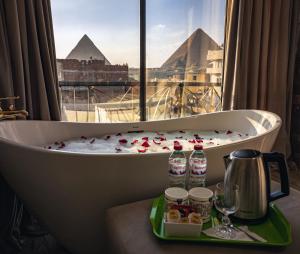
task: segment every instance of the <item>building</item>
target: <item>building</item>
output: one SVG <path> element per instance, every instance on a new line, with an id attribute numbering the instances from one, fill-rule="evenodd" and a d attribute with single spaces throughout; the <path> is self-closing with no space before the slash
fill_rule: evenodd
<path id="1" fill-rule="evenodd" d="M 207 65 L 206 72 L 209 76 L 210 78 L 209 82 L 214 83 L 220 83 L 222 82 L 223 64 L 223 53 L 224 55 L 223 49 L 221 50 L 208 50 L 207 57 L 208 64 Z"/>

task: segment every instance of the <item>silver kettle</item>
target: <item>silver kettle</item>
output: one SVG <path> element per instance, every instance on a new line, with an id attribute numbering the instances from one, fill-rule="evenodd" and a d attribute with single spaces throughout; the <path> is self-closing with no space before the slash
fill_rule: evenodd
<path id="1" fill-rule="evenodd" d="M 264 153 L 254 150 L 240 150 L 231 152 L 228 156 L 224 156 L 226 167 L 224 183 L 225 189 L 225 196 L 226 194 L 226 186 L 239 185 L 240 200 L 239 209 L 234 215 L 234 217 L 247 222 L 254 223 L 259 222 L 265 219 L 268 213 L 269 203 L 270 202 L 285 196 L 289 195 L 289 185 L 287 168 L 284 155 L 276 152 L 272 153 Z M 270 179 L 269 162 L 277 162 L 279 166 L 281 185 L 281 190 L 271 193 L 270 186 Z M 229 191 L 233 188 L 229 188 L 227 190 Z"/>

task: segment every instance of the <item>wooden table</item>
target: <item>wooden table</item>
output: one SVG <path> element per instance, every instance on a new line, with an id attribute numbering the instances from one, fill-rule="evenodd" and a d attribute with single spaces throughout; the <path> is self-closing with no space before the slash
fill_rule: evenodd
<path id="1" fill-rule="evenodd" d="M 276 203 L 288 220 L 292 226 L 292 236 L 293 242 L 290 246 L 283 248 L 278 248 L 246 246 L 220 245 L 216 245 L 200 243 L 196 243 L 170 242 L 161 240 L 153 235 L 149 219 L 149 215 L 153 200 L 146 200 L 120 206 L 114 207 L 108 210 L 106 216 L 108 238 L 108 242 L 111 253 L 122 254 L 189 254 L 197 254 L 201 253 L 208 254 L 260 254 L 271 253 L 294 254 L 300 253 L 300 192 L 291 188 L 291 194 L 287 197 L 280 199 Z"/>

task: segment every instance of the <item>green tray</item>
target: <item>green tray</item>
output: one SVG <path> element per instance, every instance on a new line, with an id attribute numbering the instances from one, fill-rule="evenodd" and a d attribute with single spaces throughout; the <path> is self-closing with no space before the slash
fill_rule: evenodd
<path id="1" fill-rule="evenodd" d="M 229 240 L 219 239 L 207 236 L 203 233 L 198 237 L 174 237 L 166 236 L 164 233 L 163 215 L 164 211 L 164 197 L 160 196 L 154 200 L 150 215 L 150 219 L 152 226 L 154 234 L 159 238 L 165 240 L 188 241 L 208 243 L 232 244 L 239 245 L 245 245 L 268 246 L 286 246 L 292 243 L 291 232 L 291 226 L 287 220 L 275 204 L 271 203 L 269 211 L 269 216 L 263 223 L 255 225 L 248 225 L 250 230 L 256 233 L 268 241 L 266 242 L 251 241 Z M 202 225 L 204 230 L 212 226 L 212 222 L 210 221 Z M 217 213 L 214 208 L 212 212 L 212 217 L 215 217 Z"/>

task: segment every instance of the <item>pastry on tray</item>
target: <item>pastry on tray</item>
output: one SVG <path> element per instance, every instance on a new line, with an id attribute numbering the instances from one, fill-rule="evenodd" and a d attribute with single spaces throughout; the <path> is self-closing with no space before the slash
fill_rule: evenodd
<path id="1" fill-rule="evenodd" d="M 202 223 L 202 219 L 200 214 L 199 213 L 195 213 L 193 212 L 189 214 L 188 217 L 189 223 L 197 224 L 201 224 Z"/>
<path id="2" fill-rule="evenodd" d="M 181 215 L 179 211 L 180 210 L 174 209 L 170 209 L 167 213 L 167 221 L 170 222 L 179 223 L 181 219 Z"/>

